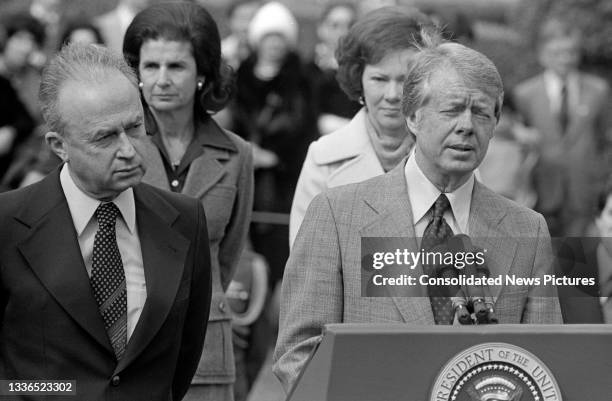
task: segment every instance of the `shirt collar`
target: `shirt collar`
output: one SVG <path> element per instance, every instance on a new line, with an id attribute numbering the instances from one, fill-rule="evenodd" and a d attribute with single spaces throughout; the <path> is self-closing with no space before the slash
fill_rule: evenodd
<path id="1" fill-rule="evenodd" d="M 405 174 L 408 185 L 408 194 L 412 209 L 414 225 L 425 216 L 441 193 L 441 192 L 424 174 L 418 165 L 413 151 L 408 159 L 405 168 Z M 453 192 L 445 193 L 451 206 L 452 213 L 458 225 L 462 232 L 467 232 L 467 228 L 472 195 L 474 184 L 474 174 L 471 174 L 468 180 Z"/>
<path id="2" fill-rule="evenodd" d="M 560 96 L 563 81 L 557 74 L 550 70 L 545 70 L 543 74 L 543 78 L 545 83 L 546 90 L 549 95 L 555 98 L 559 98 Z M 570 72 L 565 80 L 569 93 L 577 92 L 578 88 L 578 75 L 574 72 Z"/>
<path id="3" fill-rule="evenodd" d="M 70 174 L 68 164 L 64 164 L 60 173 L 60 182 L 71 213 L 75 228 L 78 236 L 80 236 L 93 216 L 97 208 L 102 202 L 89 196 L 78 187 L 73 180 Z M 135 210 L 135 201 L 132 187 L 120 193 L 113 201 L 119 209 L 124 220 L 131 234 L 135 234 L 135 225 L 136 221 Z"/>

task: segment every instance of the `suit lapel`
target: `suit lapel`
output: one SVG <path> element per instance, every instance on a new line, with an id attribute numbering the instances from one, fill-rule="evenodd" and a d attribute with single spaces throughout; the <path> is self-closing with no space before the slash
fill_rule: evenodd
<path id="1" fill-rule="evenodd" d="M 142 148 L 142 156 L 146 163 L 147 168 L 142 181 L 156 187 L 170 191 L 168 179 L 160 151 L 150 138 L 148 136 Z"/>
<path id="2" fill-rule="evenodd" d="M 477 181 L 475 183 L 470 210 L 469 223 L 469 233 L 474 245 L 487 250 L 485 258 L 486 264 L 490 271 L 491 277 L 496 277 L 499 275 L 506 275 L 512 265 L 516 252 L 518 244 L 516 240 L 510 236 L 505 230 L 501 230 L 500 225 L 506 214 L 506 211 L 490 190 L 489 190 Z M 502 287 L 495 287 L 491 289 L 496 300 L 500 293 Z"/>
<path id="3" fill-rule="evenodd" d="M 226 174 L 223 162 L 229 160 L 231 152 L 236 152 L 237 148 L 225 132 L 209 117 L 204 121 L 198 122 L 196 130 L 195 146 L 202 146 L 204 152 L 191 162 L 189 168 L 182 193 L 192 197 L 200 198 L 216 184 Z M 143 156 L 147 162 L 147 171 L 142 181 L 159 188 L 170 190 L 162 157 L 159 150 L 151 139 L 144 145 Z M 153 136 L 162 134 L 153 129 Z"/>
<path id="4" fill-rule="evenodd" d="M 368 222 L 360 231 L 361 237 L 407 237 L 409 242 L 407 246 L 416 252 L 418 245 L 415 236 L 411 204 L 409 199 L 404 171 L 405 160 L 380 180 L 379 188 L 369 191 L 364 197 L 364 201 L 378 216 L 372 221 Z M 405 322 L 419 324 L 434 324 L 430 301 L 427 295 L 420 286 L 399 286 L 387 289 Z M 423 274 L 422 266 L 418 265 L 411 274 L 417 277 Z"/>
<path id="5" fill-rule="evenodd" d="M 101 345 L 113 354 L 113 350 L 105 330 L 103 321 L 92 293 L 89 280 L 68 206 L 60 186 L 58 169 L 55 173 L 51 174 L 40 183 L 38 191 L 31 199 L 17 219 L 31 227 L 31 234 L 18 245 L 19 250 L 43 285 L 56 300 L 75 321 Z"/>
<path id="6" fill-rule="evenodd" d="M 204 153 L 193 161 L 189 169 L 183 190 L 183 193 L 193 197 L 200 198 L 223 177 L 225 172 L 223 166 L 220 162 L 221 161 L 230 159 L 227 151 L 222 150 L 211 147 L 204 147 Z"/>
<path id="7" fill-rule="evenodd" d="M 136 207 L 137 226 L 141 245 L 147 292 L 146 302 L 138 322 L 128 344 L 125 355 L 119 362 L 115 372 L 120 371 L 138 356 L 146 347 L 157 333 L 167 318 L 173 305 L 183 274 L 187 253 L 191 242 L 171 227 L 178 217 L 178 211 L 155 193 L 145 186 L 141 185 L 134 188 Z"/>
<path id="8" fill-rule="evenodd" d="M 334 187 L 351 183 L 360 182 L 373 177 L 381 175 L 385 173 L 379 160 L 371 144 L 370 139 L 366 130 L 366 113 L 363 108 L 354 118 L 333 137 L 332 142 L 327 147 L 319 148 L 316 156 L 322 164 L 327 164 L 336 163 L 347 159 L 351 159 L 344 163 L 329 176 L 327 187 Z"/>

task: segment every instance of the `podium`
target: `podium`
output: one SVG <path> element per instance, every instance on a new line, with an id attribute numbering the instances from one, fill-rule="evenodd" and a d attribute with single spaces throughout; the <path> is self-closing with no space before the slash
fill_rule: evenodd
<path id="1" fill-rule="evenodd" d="M 472 326 L 415 326 L 400 324 L 330 324 L 325 327 L 322 338 L 288 396 L 287 401 L 519 401 L 591 401 L 612 399 L 612 325 L 494 325 Z"/>

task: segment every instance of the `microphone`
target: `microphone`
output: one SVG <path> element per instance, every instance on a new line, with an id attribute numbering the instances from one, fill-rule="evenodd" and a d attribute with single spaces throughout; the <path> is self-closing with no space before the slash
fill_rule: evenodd
<path id="1" fill-rule="evenodd" d="M 492 299 L 488 286 L 478 285 L 465 285 L 465 291 L 468 301 L 468 306 L 474 314 L 477 324 L 486 324 L 497 323 L 498 321 L 494 311 Z M 478 253 L 481 249 L 473 245 L 470 237 L 464 234 L 459 234 L 449 238 L 449 247 L 451 251 L 455 253 L 460 252 Z M 487 266 L 483 264 L 478 266 L 474 263 L 466 263 L 463 272 L 466 277 L 473 277 L 479 279 L 489 278 L 490 272 Z"/>

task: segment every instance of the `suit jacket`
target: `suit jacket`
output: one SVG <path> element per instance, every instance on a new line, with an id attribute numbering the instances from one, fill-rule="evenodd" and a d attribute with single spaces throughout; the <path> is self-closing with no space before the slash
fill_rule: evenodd
<path id="1" fill-rule="evenodd" d="M 402 287 L 391 297 L 362 297 L 361 292 L 361 237 L 415 237 L 414 225 L 404 172 L 405 160 L 391 172 L 360 183 L 334 188 L 317 196 L 310 205 L 286 266 L 282 289 L 279 334 L 274 356 L 274 371 L 287 391 L 291 387 L 316 343 L 324 325 L 330 323 L 387 323 L 434 324 L 430 300 L 422 290 L 415 287 Z M 541 216 L 498 195 L 476 181 L 473 193 L 468 226 L 475 245 L 488 250 L 486 260 L 492 276 L 500 274 L 514 274 L 519 277 L 539 277 L 551 272 L 551 246 L 546 224 Z M 561 323 L 561 318 L 557 298 L 535 297 L 532 287 L 518 286 L 502 287 L 496 295 L 495 310 L 501 323 Z M 413 244 L 413 251 L 419 250 L 416 238 Z M 414 274 L 423 274 L 419 265 Z"/>
<path id="2" fill-rule="evenodd" d="M 253 182 L 252 151 L 249 144 L 233 133 L 221 129 L 211 118 L 197 126 L 197 134 L 203 145 L 203 153 L 191 163 L 182 193 L 199 200 L 206 212 L 210 242 L 212 282 L 213 291 L 208 329 L 203 354 L 193 381 L 197 383 L 233 383 L 235 378 L 235 369 L 232 346 L 231 319 L 232 315 L 224 293 L 232 278 L 246 240 L 252 208 Z M 143 181 L 162 189 L 171 190 L 159 149 L 150 141 L 143 154 L 148 166 Z"/>
<path id="3" fill-rule="evenodd" d="M 542 137 L 540 149 L 540 159 L 534 170 L 534 178 L 538 199 L 536 209 L 545 214 L 560 214 L 567 235 L 582 235 L 590 220 L 597 187 L 594 183 L 602 181 L 607 170 L 604 164 L 603 152 L 606 141 L 606 124 L 609 88 L 605 81 L 597 77 L 578 72 L 578 89 L 577 107 L 569 108 L 569 122 L 566 133 L 562 135 L 558 116 L 552 111 L 546 90 L 544 78 L 541 74 L 518 85 L 514 91 L 514 98 L 517 109 L 528 125 L 538 129 Z"/>
<path id="4" fill-rule="evenodd" d="M 323 136 L 310 145 L 299 178 L 293 200 L 290 218 L 290 246 L 294 241 L 307 209 L 313 198 L 318 194 L 329 188 L 362 181 L 385 173 L 372 145 L 366 129 L 366 109 L 361 109 L 347 125 L 328 135 Z"/>
<path id="5" fill-rule="evenodd" d="M 140 238 L 147 290 L 147 298 L 141 315 L 121 360 L 116 360 L 92 291 L 68 206 L 61 188 L 58 169 L 40 182 L 18 190 L 0 194 L 0 318 L 0 376 L 4 379 L 53 379 L 76 380 L 77 398 L 81 400 L 180 400 L 189 386 L 202 350 L 210 300 L 210 264 L 205 215 L 199 203 L 184 196 L 167 193 L 145 184 L 134 187 L 138 233 Z M 27 400 L 41 399 L 23 396 Z"/>

